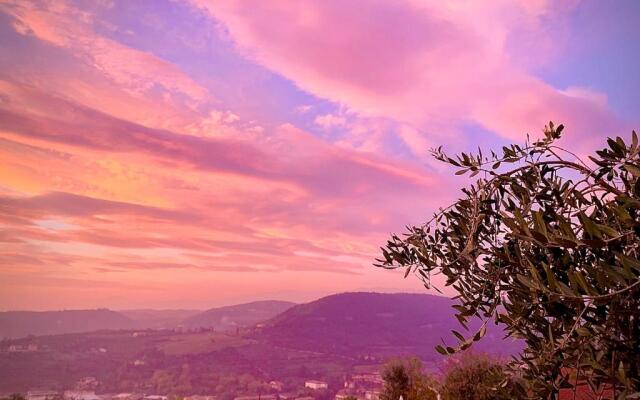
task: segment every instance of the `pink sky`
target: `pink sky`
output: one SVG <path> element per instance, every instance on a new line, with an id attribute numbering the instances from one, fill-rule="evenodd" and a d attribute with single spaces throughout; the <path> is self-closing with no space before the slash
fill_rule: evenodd
<path id="1" fill-rule="evenodd" d="M 420 282 L 370 266 L 388 235 L 427 218 L 432 211 L 451 202 L 465 180 L 451 178 L 452 171 L 430 159 L 428 148 L 441 145 L 451 152 L 523 141 L 527 132 L 536 136 L 549 119 L 567 124 L 566 143 L 580 152 L 590 151 L 610 135 L 627 135 L 637 124 L 640 62 L 635 47 L 640 35 L 634 25 L 640 12 L 637 2 L 619 2 L 613 11 L 599 2 L 497 1 L 493 2 L 361 1 L 308 0 L 303 2 L 210 0 L 96 1 L 54 1 L 0 0 L 0 309 L 125 308 L 202 308 L 257 299 L 310 300 L 329 293 L 351 290 L 420 291 Z"/>

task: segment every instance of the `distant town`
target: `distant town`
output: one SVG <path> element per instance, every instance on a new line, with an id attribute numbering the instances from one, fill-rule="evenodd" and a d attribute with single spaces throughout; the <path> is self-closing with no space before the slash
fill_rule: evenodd
<path id="1" fill-rule="evenodd" d="M 362 400 L 378 400 L 384 384 L 383 380 L 379 372 L 367 372 L 354 374 L 345 376 L 342 387 L 330 387 L 329 383 L 321 380 L 311 379 L 304 381 L 304 385 L 294 390 L 286 390 L 284 382 L 275 380 L 264 382 L 265 392 L 254 395 L 233 396 L 230 400 L 320 400 L 332 399 L 339 400 L 353 399 Z M 25 400 L 171 400 L 175 399 L 188 400 L 222 400 L 220 396 L 209 394 L 197 394 L 180 396 L 150 393 L 99 393 L 95 390 L 102 384 L 96 377 L 84 377 L 78 381 L 74 387 L 63 391 L 40 389 L 34 389 L 21 394 Z M 12 394 L 0 394 L 0 398 L 9 398 Z"/>

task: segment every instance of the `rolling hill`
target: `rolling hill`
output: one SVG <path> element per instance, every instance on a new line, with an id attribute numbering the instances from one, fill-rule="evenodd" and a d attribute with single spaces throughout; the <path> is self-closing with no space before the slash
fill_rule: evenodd
<path id="1" fill-rule="evenodd" d="M 267 322 L 264 327 L 255 337 L 279 346 L 347 355 L 370 354 L 382 357 L 401 354 L 413 354 L 428 359 L 434 359 L 436 355 L 434 348 L 442 338 L 452 343 L 451 329 L 463 330 L 454 317 L 453 301 L 445 297 L 423 294 L 343 293 L 322 298 L 316 301 L 295 306 Z M 481 350 L 499 354 L 511 354 L 520 348 L 519 343 L 512 340 L 505 340 L 503 332 L 494 326 L 490 326 L 487 334 L 476 348 Z"/>
<path id="2" fill-rule="evenodd" d="M 9 338 L 16 338 L 31 335 L 51 335 L 94 331 L 108 329 L 131 329 L 135 327 L 134 321 L 117 312 L 105 309 L 96 310 L 72 310 L 39 312 L 23 311 L 12 311 L 0 313 L 0 337 Z"/>
<path id="3" fill-rule="evenodd" d="M 132 310 L 118 310 L 117 312 L 127 317 L 135 322 L 136 328 L 141 329 L 166 329 L 173 328 L 180 325 L 184 319 L 191 317 L 202 312 L 202 310 L 176 309 L 163 310 L 145 309 L 134 309 Z"/>
<path id="4" fill-rule="evenodd" d="M 209 310 L 186 318 L 191 327 L 229 327 L 245 326 L 249 329 L 218 331 L 149 330 L 141 334 L 138 328 L 33 337 L 0 342 L 0 391 L 23 391 L 36 387 L 66 389 L 83 376 L 93 376 L 101 381 L 101 390 L 108 392 L 127 391 L 143 391 L 153 386 L 152 377 L 160 370 L 178 380 L 187 364 L 194 391 L 215 394 L 218 386 L 215 379 L 230 375 L 251 374 L 265 378 L 278 380 L 341 377 L 357 366 L 375 367 L 389 357 L 406 355 L 419 356 L 434 371 L 442 358 L 433 348 L 442 338 L 452 343 L 451 329 L 461 330 L 454 317 L 453 301 L 444 297 L 421 294 L 344 293 L 322 298 L 306 304 L 295 305 L 285 302 L 258 302 Z M 125 328 L 138 322 L 112 311 L 95 310 L 51 313 L 12 313 L 12 317 L 25 314 L 30 322 L 16 326 L 7 324 L 6 315 L 0 314 L 0 327 L 15 337 L 36 329 L 52 334 L 65 329 Z M 474 348 L 500 355 L 513 354 L 521 348 L 518 342 L 503 339 L 503 333 L 491 325 L 487 334 Z M 38 346 L 34 352 L 10 352 L 10 345 L 32 345 Z M 175 313 L 145 313 L 147 320 Z M 136 310 L 130 316 L 144 319 Z"/>
<path id="5" fill-rule="evenodd" d="M 237 327 L 247 327 L 270 319 L 285 311 L 295 305 L 295 303 L 283 301 L 267 300 L 269 301 L 259 301 L 243 304 L 214 308 L 200 313 L 187 318 L 182 321 L 181 325 L 187 328 L 213 328 L 223 330 L 234 329 Z"/>
<path id="6" fill-rule="evenodd" d="M 295 304 L 283 301 L 259 301 L 250 303 L 214 308 L 205 311 L 195 310 L 156 310 L 148 309 L 112 311 L 107 309 L 50 311 L 43 312 L 17 311 L 0 312 L 0 338 L 18 338 L 31 335 L 35 336 L 90 332 L 104 330 L 159 329 L 171 329 L 180 327 L 189 329 L 206 328 L 214 328 L 222 331 L 244 327 L 248 327 L 272 318 Z"/>

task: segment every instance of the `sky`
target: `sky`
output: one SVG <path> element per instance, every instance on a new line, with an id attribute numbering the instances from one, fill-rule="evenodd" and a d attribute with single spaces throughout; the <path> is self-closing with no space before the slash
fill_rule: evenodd
<path id="1" fill-rule="evenodd" d="M 536 138 L 549 120 L 566 124 L 564 144 L 583 155 L 599 147 L 607 136 L 627 136 L 640 125 L 639 1 L 468 1 L 208 0 L 0 0 L 0 310 L 39 310 L 93 308 L 203 308 L 261 299 L 304 301 L 340 291 L 425 291 L 417 279 L 371 266 L 388 236 L 425 221 L 436 208 L 450 204 L 468 181 L 432 159 L 428 149 L 442 145 L 450 153 L 523 142 L 528 134 Z"/>

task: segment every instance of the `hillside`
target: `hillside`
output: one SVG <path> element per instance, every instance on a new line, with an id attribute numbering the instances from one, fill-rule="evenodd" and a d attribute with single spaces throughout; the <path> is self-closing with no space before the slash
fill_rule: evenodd
<path id="1" fill-rule="evenodd" d="M 180 325 L 184 319 L 191 317 L 202 312 L 201 310 L 178 309 L 172 310 L 137 309 L 131 310 L 118 310 L 117 312 L 134 321 L 137 329 L 162 329 L 173 328 Z"/>
<path id="2" fill-rule="evenodd" d="M 243 304 L 214 308 L 197 314 L 187 318 L 182 321 L 181 325 L 187 328 L 213 328 L 223 330 L 234 329 L 237 327 L 247 327 L 270 319 L 285 311 L 295 305 L 295 303 L 283 301 L 268 300 L 270 301 L 259 301 Z"/>
<path id="3" fill-rule="evenodd" d="M 265 326 L 255 337 L 277 345 L 293 348 L 351 355 L 366 354 L 381 356 L 403 354 L 415 354 L 427 359 L 437 358 L 433 347 L 440 343 L 441 338 L 451 342 L 451 329 L 463 330 L 454 317 L 453 301 L 445 297 L 422 294 L 345 293 L 330 296 L 305 304 L 295 306 L 267 322 Z M 519 344 L 511 340 L 504 340 L 502 331 L 490 326 L 489 332 L 476 348 L 499 354 L 509 354 L 519 349 Z"/>
<path id="4" fill-rule="evenodd" d="M 388 357 L 402 355 L 418 355 L 434 370 L 442 357 L 433 350 L 442 337 L 451 342 L 450 329 L 461 329 L 453 317 L 452 301 L 444 297 L 417 294 L 345 293 L 294 306 L 285 302 L 259 302 L 210 310 L 189 318 L 195 326 L 251 326 L 247 329 L 220 331 L 185 332 L 180 330 L 108 331 L 37 337 L 0 342 L 0 392 L 24 391 L 36 387 L 66 389 L 83 376 L 93 376 L 101 381 L 100 390 L 106 392 L 132 392 L 153 389 L 155 393 L 169 394 L 182 375 L 187 364 L 193 392 L 222 395 L 217 384 L 233 376 L 248 374 L 261 381 L 279 380 L 299 383 L 311 378 L 326 380 L 341 377 L 357 366 L 369 365 L 374 368 Z M 496 354 L 510 354 L 518 349 L 518 343 L 502 339 L 502 333 L 492 327 L 478 348 Z M 81 312 L 43 313 L 57 315 L 60 321 L 61 313 L 93 316 L 103 312 L 103 325 L 94 324 L 90 327 L 113 327 L 136 322 L 112 311 L 98 310 L 88 314 Z M 34 352 L 10 352 L 9 347 L 13 345 L 37 345 Z M 157 386 L 157 371 L 161 371 L 173 385 Z M 271 318 L 258 328 L 254 325 L 271 313 Z M 286 310 L 274 317 L 277 307 Z M 107 315 L 117 319 L 106 323 Z"/>
<path id="5" fill-rule="evenodd" d="M 73 310 L 40 312 L 22 311 L 0 312 L 0 337 L 9 338 L 16 338 L 31 335 L 52 335 L 68 333 L 85 332 L 107 329 L 130 329 L 135 326 L 134 321 L 119 313 L 105 309 L 96 310 Z"/>

